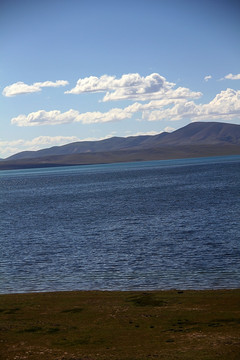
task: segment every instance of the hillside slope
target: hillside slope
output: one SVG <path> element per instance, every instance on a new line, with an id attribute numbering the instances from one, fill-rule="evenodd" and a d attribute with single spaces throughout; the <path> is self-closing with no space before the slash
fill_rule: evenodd
<path id="1" fill-rule="evenodd" d="M 122 137 L 115 137 L 99 141 L 90 141 L 76 142 L 61 146 L 56 146 L 51 148 L 35 151 L 27 151 L 16 154 L 6 159 L 8 160 L 15 160 L 31 158 L 35 158 L 58 155 L 65 155 L 85 153 L 93 153 L 124 150 L 136 150 L 147 149 L 165 146 L 200 145 L 240 145 L 240 125 L 230 124 L 215 122 L 195 122 L 188 125 L 171 133 L 161 133 L 157 135 L 131 136 L 126 138 Z"/>

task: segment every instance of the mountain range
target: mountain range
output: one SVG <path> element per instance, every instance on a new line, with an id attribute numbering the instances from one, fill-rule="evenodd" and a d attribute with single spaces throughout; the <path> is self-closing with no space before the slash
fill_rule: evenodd
<path id="1" fill-rule="evenodd" d="M 98 141 L 88 141 L 76 142 L 61 146 L 56 146 L 49 148 L 36 151 L 26 151 L 18 153 L 0 161 L 0 169 L 8 169 L 33 167 L 90 164 L 119 162 L 153 160 L 194 157 L 225 155 L 240 155 L 240 125 L 215 122 L 193 122 L 171 133 L 164 132 L 157 135 L 148 135 L 124 137 L 114 137 Z"/>

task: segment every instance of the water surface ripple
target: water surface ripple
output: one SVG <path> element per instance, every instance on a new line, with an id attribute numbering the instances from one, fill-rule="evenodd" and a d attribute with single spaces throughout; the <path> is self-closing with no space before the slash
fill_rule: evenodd
<path id="1" fill-rule="evenodd" d="M 173 288 L 184 289 L 236 288 L 240 286 L 240 203 L 239 199 L 240 187 L 240 157 L 161 161 L 139 163 L 24 170 L 0 172 L 0 293 L 42 291 L 95 289 L 108 290 L 167 289 Z"/>

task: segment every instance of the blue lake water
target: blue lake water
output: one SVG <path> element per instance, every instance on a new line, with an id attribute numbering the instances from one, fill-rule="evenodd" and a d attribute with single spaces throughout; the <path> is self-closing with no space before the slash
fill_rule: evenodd
<path id="1" fill-rule="evenodd" d="M 205 158 L 87 166 L 5 171 L 0 171 L 0 293 L 69 290 L 98 290 L 199 289 L 240 288 L 240 156 Z"/>

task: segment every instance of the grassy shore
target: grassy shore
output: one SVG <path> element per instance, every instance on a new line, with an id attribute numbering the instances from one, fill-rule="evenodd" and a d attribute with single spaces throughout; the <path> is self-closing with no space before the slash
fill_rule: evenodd
<path id="1" fill-rule="evenodd" d="M 173 359 L 222 359 L 240 359 L 240 290 L 192 291 L 174 291 L 134 292 L 106 292 L 90 291 L 0 295 L 0 360 L 20 360 L 24 359 L 39 360 L 118 360 Z"/>

